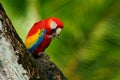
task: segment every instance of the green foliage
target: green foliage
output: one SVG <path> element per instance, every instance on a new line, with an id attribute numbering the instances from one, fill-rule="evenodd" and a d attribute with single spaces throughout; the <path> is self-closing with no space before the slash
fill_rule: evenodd
<path id="1" fill-rule="evenodd" d="M 8 15 L 12 21 L 16 29 L 20 36 L 23 40 L 24 41 L 26 35 L 29 29 L 34 23 L 35 22 L 41 19 L 53 16 L 58 17 L 63 21 L 65 27 L 62 32 L 61 34 L 61 38 L 60 40 L 54 39 L 50 46 L 49 47 L 46 51 L 62 70 L 65 74 L 67 76 L 68 80 L 118 80 L 120 79 L 119 74 L 120 76 L 120 57 L 119 59 L 120 53 L 120 4 L 119 6 L 120 1 L 118 0 L 29 0 L 2 0 L 1 2 L 3 5 Z"/>

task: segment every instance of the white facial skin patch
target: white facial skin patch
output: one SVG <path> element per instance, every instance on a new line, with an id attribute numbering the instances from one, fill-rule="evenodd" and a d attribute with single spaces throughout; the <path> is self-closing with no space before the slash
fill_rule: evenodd
<path id="1" fill-rule="evenodd" d="M 51 29 L 55 29 L 57 26 L 57 25 L 53 20 L 50 25 Z"/>

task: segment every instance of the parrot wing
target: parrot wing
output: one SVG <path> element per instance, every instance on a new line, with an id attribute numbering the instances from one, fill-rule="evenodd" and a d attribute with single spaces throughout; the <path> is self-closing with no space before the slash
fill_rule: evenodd
<path id="1" fill-rule="evenodd" d="M 25 43 L 26 46 L 30 52 L 34 52 L 34 51 L 40 44 L 43 40 L 46 34 L 46 30 L 44 29 L 45 30 L 40 30 L 40 28 L 37 32 L 32 35 L 27 37 Z"/>

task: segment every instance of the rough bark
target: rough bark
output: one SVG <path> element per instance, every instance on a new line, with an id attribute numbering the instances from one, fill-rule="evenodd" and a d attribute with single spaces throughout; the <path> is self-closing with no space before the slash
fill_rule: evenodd
<path id="1" fill-rule="evenodd" d="M 10 20 L 7 16 L 1 4 L 0 5 L 0 80 L 32 80 L 66 80 L 66 79 L 61 71 L 53 62 L 49 60 L 49 56 L 47 55 L 45 55 L 37 59 L 34 59 L 30 53 L 29 53 L 24 45 L 24 44 L 18 35 L 12 24 Z"/>

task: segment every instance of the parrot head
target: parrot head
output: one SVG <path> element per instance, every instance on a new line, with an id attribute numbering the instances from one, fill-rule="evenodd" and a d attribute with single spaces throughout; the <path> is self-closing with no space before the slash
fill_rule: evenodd
<path id="1" fill-rule="evenodd" d="M 63 22 L 62 24 L 62 21 L 57 18 L 51 17 L 53 18 L 49 18 L 45 21 L 48 21 L 46 23 L 46 27 L 47 33 L 46 34 L 50 35 L 51 38 L 56 37 L 58 40 L 60 37 L 61 30 L 64 28 Z"/>

